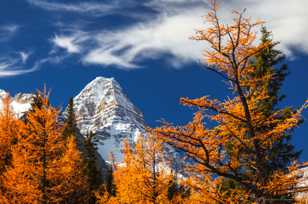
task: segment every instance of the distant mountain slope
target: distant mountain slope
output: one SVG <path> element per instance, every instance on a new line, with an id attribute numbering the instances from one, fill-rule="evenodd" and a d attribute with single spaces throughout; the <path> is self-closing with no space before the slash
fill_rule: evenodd
<path id="1" fill-rule="evenodd" d="M 19 93 L 13 97 L 10 105 L 14 113 L 19 117 L 21 117 L 26 112 L 29 110 L 30 110 L 33 97 L 33 94 L 21 93 Z M 2 90 L 0 90 L 0 109 L 2 109 L 3 105 L 3 101 L 2 101 L 8 94 L 6 91 Z"/>

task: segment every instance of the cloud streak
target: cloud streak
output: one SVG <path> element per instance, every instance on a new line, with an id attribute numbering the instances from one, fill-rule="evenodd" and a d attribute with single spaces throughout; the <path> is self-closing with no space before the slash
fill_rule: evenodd
<path id="1" fill-rule="evenodd" d="M 124 15 L 128 15 L 129 12 L 123 12 L 124 10 L 133 8 L 137 5 L 144 5 L 140 1 L 132 0 L 123 0 L 101 1 L 87 1 L 85 0 L 77 2 L 78 1 L 71 1 L 74 3 L 70 3 L 58 0 L 59 1 L 41 0 L 25 0 L 30 4 L 37 7 L 48 11 L 57 12 L 68 12 L 72 13 L 88 15 L 96 17 L 106 16 L 112 14 Z M 133 12 L 129 14 L 132 17 L 141 17 Z"/>
<path id="2" fill-rule="evenodd" d="M 19 53 L 22 63 L 25 64 L 29 58 L 31 54 L 30 52 L 20 51 Z"/>
<path id="3" fill-rule="evenodd" d="M 64 49 L 69 53 L 79 53 L 81 48 L 80 47 L 77 42 L 76 43 L 77 38 L 72 36 L 60 36 L 56 35 L 51 41 L 55 44 L 54 45 L 60 48 Z"/>
<path id="4" fill-rule="evenodd" d="M 116 4 L 93 3 L 88 2 L 74 3 L 74 4 L 55 2 L 50 2 L 46 0 L 27 0 L 29 3 L 33 5 L 41 8 L 46 10 L 53 11 L 75 12 L 78 13 L 101 13 L 108 12 L 112 10 L 116 7 Z"/>
<path id="5" fill-rule="evenodd" d="M 0 76 L 1 78 L 6 77 L 10 77 L 24 74 L 32 72 L 37 70 L 37 67 L 33 67 L 29 69 L 25 69 L 25 67 L 23 67 L 22 59 L 20 58 L 13 58 L 7 57 L 5 58 L 1 58 L 0 61 Z"/>
<path id="6" fill-rule="evenodd" d="M 171 17 L 169 16 L 163 16 L 155 21 L 126 28 L 127 29 L 110 32 L 104 32 L 100 33 L 95 36 L 96 48 L 90 50 L 88 54 L 84 56 L 83 61 L 90 63 L 103 64 L 109 65 L 112 64 L 116 64 L 116 62 L 120 62 L 119 66 L 132 67 L 137 66 L 134 62 L 147 58 L 154 58 L 163 53 L 168 53 L 177 57 L 177 59 L 184 63 L 193 60 L 198 60 L 201 56 L 201 52 L 202 46 L 191 40 L 188 38 L 194 34 L 194 29 L 187 29 L 187 27 L 181 25 L 190 24 L 191 28 L 200 26 L 201 22 L 201 19 L 194 21 L 194 17 L 187 13 L 182 13 Z"/>
<path id="7" fill-rule="evenodd" d="M 40 69 L 44 64 L 48 63 L 57 64 L 63 61 L 66 57 L 65 55 L 60 57 L 60 56 L 49 55 L 48 57 L 37 60 L 31 65 L 28 65 L 27 62 L 31 54 L 30 52 L 23 51 L 19 51 L 21 52 L 18 52 L 13 55 L 2 57 L 0 57 L 0 78 L 17 76 L 34 72 Z"/>
<path id="8" fill-rule="evenodd" d="M 20 27 L 19 25 L 13 24 L 9 24 L 5 25 L 1 25 L 0 28 L 0 41 L 2 42 L 7 41 L 17 33 Z"/>

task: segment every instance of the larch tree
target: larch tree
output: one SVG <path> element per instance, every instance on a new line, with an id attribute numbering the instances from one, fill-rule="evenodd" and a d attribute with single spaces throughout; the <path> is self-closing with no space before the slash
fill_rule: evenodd
<path id="1" fill-rule="evenodd" d="M 139 203 L 146 204 L 153 204 L 168 203 L 168 189 L 172 180 L 172 175 L 165 170 L 162 165 L 163 159 L 163 149 L 159 141 L 154 137 L 148 134 L 147 138 L 138 137 L 139 138 L 134 148 L 130 145 L 128 141 L 125 142 L 123 150 L 124 154 L 124 162 L 116 166 L 114 172 L 114 182 L 116 186 L 116 197 L 109 197 L 105 194 L 101 195 L 101 199 L 106 203 L 106 198 L 110 199 L 109 203 L 120 203 L 135 204 Z"/>
<path id="2" fill-rule="evenodd" d="M 50 170 L 50 179 L 55 186 L 55 190 L 51 191 L 49 197 L 56 198 L 52 201 L 55 203 L 91 203 L 91 189 L 88 180 L 87 176 L 84 171 L 84 162 L 81 154 L 77 146 L 76 137 L 72 136 L 67 139 L 65 149 L 63 154 L 59 160 L 55 161 L 55 167 Z"/>
<path id="3" fill-rule="evenodd" d="M 77 196 L 85 196 L 79 191 L 83 191 L 86 186 L 84 181 L 85 177 L 79 172 L 78 168 L 80 160 L 80 156 L 75 144 L 75 140 L 68 140 L 66 145 L 63 136 L 63 125 L 58 120 L 59 110 L 52 107 L 49 103 L 49 99 L 45 93 L 38 92 L 35 97 L 32 109 L 26 115 L 22 130 L 18 138 L 18 142 L 12 150 L 12 158 L 11 167 L 4 173 L 4 180 L 5 196 L 12 203 L 70 203 L 69 201 Z M 67 180 L 69 178 L 72 180 Z"/>
<path id="4" fill-rule="evenodd" d="M 248 202 L 254 201 L 258 198 L 266 199 L 283 198 L 291 199 L 297 191 L 297 175 L 292 173 L 297 168 L 296 161 L 298 154 L 294 149 L 289 140 L 293 131 L 302 121 L 301 114 L 306 105 L 296 109 L 289 107 L 281 108 L 278 104 L 282 98 L 279 93 L 283 81 L 286 74 L 286 66 L 278 67 L 284 55 L 275 49 L 276 44 L 271 39 L 269 33 L 263 27 L 261 40 L 259 40 L 257 32 L 263 23 L 259 21 L 253 22 L 241 12 L 234 12 L 233 24 L 223 24 L 218 16 L 218 6 L 215 0 L 210 1 L 211 9 L 206 18 L 209 27 L 203 30 L 199 30 L 193 39 L 208 42 L 209 48 L 204 53 L 204 60 L 208 69 L 218 74 L 229 83 L 230 96 L 222 101 L 205 96 L 197 99 L 182 98 L 181 103 L 186 106 L 195 107 L 197 111 L 192 121 L 184 126 L 174 126 L 168 123 L 156 129 L 156 133 L 164 142 L 185 153 L 187 157 L 186 169 L 195 179 L 196 188 L 215 199 L 217 203 Z M 234 183 L 232 188 L 226 188 L 226 181 Z M 205 126 L 207 121 L 212 125 Z"/>
<path id="5" fill-rule="evenodd" d="M 21 127 L 21 123 L 16 116 L 12 111 L 10 106 L 11 102 L 11 100 L 9 96 L 5 96 L 7 97 L 3 98 L 2 105 L 2 109 L 0 115 L 0 194 L 4 194 L 3 188 L 2 177 L 6 170 L 10 167 L 12 154 L 11 155 L 12 147 L 16 144 L 19 133 Z"/>
<path id="6" fill-rule="evenodd" d="M 16 117 L 16 116 L 12 111 L 10 105 L 11 100 L 9 96 L 7 96 L 3 99 L 2 104 L 2 109 L 0 115 L 0 175 L 3 175 L 2 174 L 9 165 L 11 156 L 11 146 L 16 142 L 18 133 L 18 129 L 19 121 Z"/>

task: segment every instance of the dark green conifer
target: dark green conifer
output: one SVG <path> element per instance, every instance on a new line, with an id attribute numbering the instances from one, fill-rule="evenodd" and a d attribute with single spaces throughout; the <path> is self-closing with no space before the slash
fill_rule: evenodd
<path id="1" fill-rule="evenodd" d="M 96 146 L 97 142 L 96 135 L 92 132 L 90 132 L 85 136 L 84 141 L 84 154 L 85 164 L 86 174 L 88 175 L 89 181 L 90 184 L 92 189 L 98 189 L 102 183 L 102 175 L 99 166 L 97 148 Z"/>
<path id="2" fill-rule="evenodd" d="M 246 87 L 248 93 L 247 100 L 250 98 L 256 98 L 256 94 L 264 92 L 267 92 L 269 97 L 258 101 L 258 105 L 254 111 L 263 113 L 269 117 L 275 113 L 277 121 L 283 121 L 290 117 L 294 112 L 295 110 L 290 107 L 282 108 L 278 107 L 278 103 L 282 101 L 285 96 L 280 94 L 283 82 L 288 73 L 288 66 L 282 62 L 285 58 L 282 52 L 276 49 L 276 47 L 279 43 L 272 41 L 271 33 L 264 27 L 261 30 L 262 35 L 260 43 L 265 44 L 269 43 L 269 46 L 257 55 L 255 59 L 250 62 L 255 68 L 255 72 L 251 73 L 245 80 L 249 81 L 253 80 L 258 82 L 254 88 L 250 86 Z M 271 148 L 264 149 L 260 148 L 259 153 L 262 159 L 260 163 L 260 167 L 262 170 L 262 182 L 268 182 L 275 171 L 280 170 L 288 172 L 288 167 L 292 162 L 297 160 L 300 154 L 300 151 L 296 151 L 290 140 L 292 135 L 290 131 L 286 131 L 283 136 L 278 140 L 273 140 Z M 229 178 L 225 178 L 223 184 L 218 188 L 222 191 L 228 192 L 228 189 L 242 188 L 241 187 L 238 182 Z M 260 132 L 264 131 L 265 132 L 274 128 L 275 127 L 268 126 L 264 123 L 259 123 L 264 125 L 263 126 L 257 125 L 255 131 Z M 274 199 L 293 199 L 287 195 L 287 197 L 277 197 Z M 271 80 L 264 80 L 262 79 L 267 76 L 271 76 Z"/>
<path id="3" fill-rule="evenodd" d="M 74 102 L 72 97 L 69 101 L 69 103 L 66 111 L 66 115 L 64 123 L 65 128 L 64 126 L 63 137 L 65 138 L 69 138 L 67 137 L 73 136 L 78 137 L 77 136 L 79 133 L 77 126 L 75 113 L 74 108 Z M 77 144 L 78 143 L 80 143 L 78 139 L 77 137 Z"/>
<path id="4" fill-rule="evenodd" d="M 270 97 L 264 100 L 260 100 L 258 108 L 264 113 L 270 115 L 279 110 L 279 114 L 277 114 L 277 119 L 282 121 L 290 117 L 290 116 L 295 110 L 290 107 L 282 109 L 277 107 L 278 103 L 282 101 L 285 96 L 280 94 L 283 82 L 285 78 L 288 73 L 288 69 L 287 65 L 283 63 L 285 57 L 282 52 L 276 49 L 277 43 L 272 41 L 271 37 L 271 33 L 267 31 L 267 30 L 264 26 L 261 31 L 262 33 L 262 43 L 270 43 L 270 46 L 266 49 L 265 49 L 257 56 L 255 64 L 256 68 L 255 78 L 260 78 L 269 74 L 271 75 L 272 80 L 263 80 L 259 85 L 259 89 L 264 89 L 268 91 Z M 279 140 L 273 143 L 272 149 L 268 149 L 263 153 L 265 157 L 269 158 L 264 166 L 267 172 L 264 176 L 266 177 L 271 176 L 274 171 L 280 169 L 280 170 L 285 169 L 286 171 L 290 163 L 298 158 L 301 152 L 296 151 L 294 147 L 290 141 L 291 137 L 291 132 L 285 132 L 283 137 Z M 257 127 L 262 130 L 263 129 L 265 130 L 272 127 L 267 127 Z"/>

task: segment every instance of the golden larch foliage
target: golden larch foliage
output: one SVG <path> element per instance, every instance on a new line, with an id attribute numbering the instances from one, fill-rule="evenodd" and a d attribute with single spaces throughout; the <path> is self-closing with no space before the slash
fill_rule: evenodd
<path id="1" fill-rule="evenodd" d="M 149 134 L 145 139 L 141 135 L 133 148 L 129 141 L 125 141 L 123 147 L 124 159 L 123 163 L 115 165 L 114 176 L 114 180 L 116 188 L 116 197 L 111 197 L 106 193 L 97 194 L 102 203 L 110 203 L 141 204 L 154 203 L 158 204 L 169 203 L 167 196 L 168 188 L 172 179 L 172 175 L 165 169 L 163 169 L 163 148 L 160 142 L 156 138 Z"/>
<path id="2" fill-rule="evenodd" d="M 81 197 L 83 192 L 84 180 L 80 172 L 80 155 L 76 147 L 76 141 L 70 138 L 66 146 L 62 134 L 63 127 L 58 121 L 58 117 L 59 111 L 49 105 L 49 101 L 46 94 L 38 92 L 35 99 L 31 111 L 27 113 L 26 118 L 23 122 L 23 126 L 18 137 L 18 142 L 12 150 L 12 162 L 11 166 L 4 174 L 4 180 L 5 196 L 12 203 L 64 203 L 70 199 L 74 200 L 77 197 Z"/>
<path id="3" fill-rule="evenodd" d="M 16 116 L 12 111 L 10 107 L 11 100 L 9 96 L 7 96 L 3 98 L 2 105 L 2 109 L 0 115 L 0 177 L 2 174 L 9 165 L 11 157 L 11 148 L 16 142 L 21 123 L 20 122 L 16 117 Z"/>

